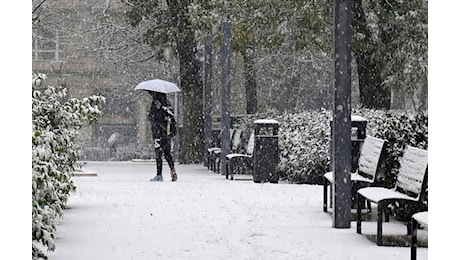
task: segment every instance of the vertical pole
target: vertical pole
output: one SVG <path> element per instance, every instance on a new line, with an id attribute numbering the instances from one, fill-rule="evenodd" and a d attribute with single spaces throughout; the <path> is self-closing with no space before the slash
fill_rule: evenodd
<path id="1" fill-rule="evenodd" d="M 178 161 L 179 155 L 179 143 L 180 143 L 179 139 L 181 134 L 179 130 L 179 127 L 181 123 L 180 120 L 179 110 L 180 94 L 178 93 L 174 93 L 174 115 L 176 122 L 177 131 L 178 133 L 174 139 L 173 137 L 173 159 L 176 161 Z"/>
<path id="2" fill-rule="evenodd" d="M 207 168 L 208 163 L 206 157 L 207 153 L 207 149 L 211 147 L 212 141 L 212 120 L 211 116 L 212 112 L 212 92 L 211 94 L 212 88 L 212 36 L 208 35 L 206 38 L 204 54 L 204 81 L 203 96 L 204 126 L 204 163 Z"/>
<path id="3" fill-rule="evenodd" d="M 221 152 L 221 174 L 226 176 L 226 169 L 225 164 L 226 156 L 230 151 L 230 129 L 231 125 L 230 118 L 230 100 L 231 78 L 231 36 L 231 23 L 227 22 L 222 23 L 223 31 L 222 54 L 222 75 L 221 98 L 222 109 L 221 120 L 221 129 L 222 133 Z"/>
<path id="4" fill-rule="evenodd" d="M 333 135 L 333 169 L 334 173 L 333 196 L 334 207 L 333 210 L 333 228 L 350 228 L 351 222 L 351 185 L 350 181 L 351 161 L 351 37 L 352 33 L 351 20 L 352 0 L 335 0 L 334 7 L 334 94 L 333 127 L 332 131 Z"/>

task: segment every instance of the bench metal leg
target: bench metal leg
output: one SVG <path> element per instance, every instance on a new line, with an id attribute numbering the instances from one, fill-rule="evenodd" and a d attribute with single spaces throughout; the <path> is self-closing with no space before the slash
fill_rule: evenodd
<path id="1" fill-rule="evenodd" d="M 216 160 L 216 173 L 220 173 L 221 169 L 221 162 L 220 158 L 218 158 Z M 218 156 L 220 157 L 220 155 Z"/>
<path id="2" fill-rule="evenodd" d="M 234 166 L 234 160 L 230 159 L 229 158 L 226 162 L 226 171 L 227 169 L 226 176 L 228 180 L 228 176 L 230 173 L 230 180 L 231 180 L 235 179 L 233 178 Z"/>
<path id="3" fill-rule="evenodd" d="M 384 213 L 385 215 L 385 219 L 384 220 L 385 222 L 389 222 L 389 220 L 390 216 L 389 218 L 391 211 L 390 209 L 385 209 Z"/>
<path id="4" fill-rule="evenodd" d="M 234 167 L 235 169 L 234 164 L 234 160 L 230 160 L 230 167 L 231 165 L 230 170 L 230 179 L 233 180 L 234 180 Z"/>
<path id="5" fill-rule="evenodd" d="M 333 189 L 332 185 L 333 184 L 329 185 L 329 208 L 331 208 L 332 210 L 333 204 Z"/>
<path id="6" fill-rule="evenodd" d="M 328 193 L 327 191 L 328 185 L 328 181 L 325 177 L 323 181 L 324 182 L 323 185 L 323 212 L 327 212 L 327 197 Z"/>
<path id="7" fill-rule="evenodd" d="M 230 160 L 228 159 L 226 159 L 225 163 L 226 171 L 226 175 L 225 173 L 226 179 L 228 179 L 229 173 L 229 168 Z"/>
<path id="8" fill-rule="evenodd" d="M 414 219 L 412 219 L 411 224 L 411 260 L 416 260 L 417 248 L 417 221 Z"/>
<path id="9" fill-rule="evenodd" d="M 406 223 L 407 235 L 411 235 L 412 229 L 412 222 L 413 221 L 410 220 L 406 221 Z"/>
<path id="10" fill-rule="evenodd" d="M 205 165 L 208 170 L 210 169 L 210 154 L 208 151 L 206 155 L 206 160 L 205 161 L 206 165 Z"/>
<path id="11" fill-rule="evenodd" d="M 209 163 L 211 171 L 213 171 L 214 173 L 215 163 L 214 155 L 212 152 L 210 155 L 210 161 Z"/>
<path id="12" fill-rule="evenodd" d="M 357 196 L 358 197 L 357 204 L 357 215 L 356 232 L 359 234 L 361 234 L 361 214 L 362 200 L 365 198 L 361 199 L 361 197 L 359 193 Z"/>
<path id="13" fill-rule="evenodd" d="M 383 242 L 382 237 L 382 227 L 383 217 L 382 215 L 384 214 L 385 208 L 382 204 L 378 203 L 377 214 L 377 245 L 382 246 Z"/>

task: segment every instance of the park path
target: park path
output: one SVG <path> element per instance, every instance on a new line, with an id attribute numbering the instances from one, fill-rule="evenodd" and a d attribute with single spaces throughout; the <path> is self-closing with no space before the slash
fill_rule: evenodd
<path id="1" fill-rule="evenodd" d="M 51 260 L 66 259 L 99 259 L 297 259 L 410 259 L 409 247 L 379 247 L 365 234 L 375 234 L 376 222 L 363 222 L 363 235 L 356 234 L 354 221 L 350 229 L 333 229 L 331 214 L 322 212 L 322 186 L 315 185 L 271 184 L 257 184 L 251 181 L 227 181 L 224 176 L 210 172 L 202 165 L 177 165 L 178 182 L 171 182 L 168 174 L 164 174 L 164 183 L 154 183 L 149 181 L 155 169 L 154 162 L 88 162 L 82 172 L 89 174 L 94 173 L 98 176 L 74 176 L 77 191 L 71 195 L 63 218 L 58 221 L 57 229 L 56 250 L 48 254 Z M 405 234 L 405 226 L 399 223 L 384 223 L 384 234 Z M 418 248 L 418 259 L 428 259 L 428 248 Z M 418 235 L 427 239 L 427 233 L 421 230 Z"/>

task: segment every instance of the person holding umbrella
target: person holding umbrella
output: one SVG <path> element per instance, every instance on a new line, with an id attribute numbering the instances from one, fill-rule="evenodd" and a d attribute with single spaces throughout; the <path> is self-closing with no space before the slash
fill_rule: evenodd
<path id="1" fill-rule="evenodd" d="M 176 133 L 176 129 L 174 115 L 171 110 L 171 106 L 167 100 L 165 93 L 149 91 L 152 97 L 152 101 L 150 110 L 148 117 L 151 124 L 151 129 L 154 142 L 154 146 L 156 158 L 157 174 L 151 181 L 163 181 L 162 172 L 162 159 L 163 153 L 171 171 L 171 178 L 173 182 L 177 180 L 177 174 L 174 166 L 174 162 L 171 153 L 171 139 Z"/>
<path id="2" fill-rule="evenodd" d="M 150 111 L 148 117 L 151 123 L 151 127 L 154 143 L 156 157 L 157 171 L 157 175 L 150 181 L 163 181 L 162 172 L 162 158 L 163 154 L 170 168 L 172 181 L 177 181 L 177 174 L 174 166 L 174 162 L 171 153 L 171 138 L 176 135 L 176 127 L 174 115 L 171 111 L 171 106 L 167 100 L 166 93 L 181 92 L 180 88 L 175 83 L 159 79 L 154 79 L 139 83 L 134 89 L 137 90 L 146 91 L 152 95 L 152 101 Z"/>

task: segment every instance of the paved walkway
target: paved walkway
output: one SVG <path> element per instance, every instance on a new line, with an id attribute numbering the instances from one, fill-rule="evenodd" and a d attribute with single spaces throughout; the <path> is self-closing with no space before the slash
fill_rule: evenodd
<path id="1" fill-rule="evenodd" d="M 210 172 L 202 165 L 177 165 L 179 181 L 172 183 L 167 173 L 163 183 L 149 183 L 155 169 L 154 162 L 89 162 L 83 170 L 87 173 L 97 173 L 97 176 L 87 176 L 73 177 L 78 189 L 70 198 L 64 218 L 58 221 L 57 232 L 57 250 L 48 254 L 51 260 L 64 259 L 85 259 L 231 259 L 332 259 L 410 259 L 409 247 L 379 247 L 370 238 L 376 231 L 376 222 L 363 222 L 363 235 L 356 234 L 354 221 L 350 229 L 335 229 L 331 227 L 332 219 L 330 214 L 322 212 L 322 186 L 312 185 L 272 184 L 257 184 L 250 181 L 227 181 L 224 176 Z M 384 223 L 384 234 L 405 234 L 405 226 L 396 222 Z M 418 259 L 428 259 L 427 248 L 418 248 Z M 427 241 L 427 233 L 421 229 L 418 234 Z"/>

